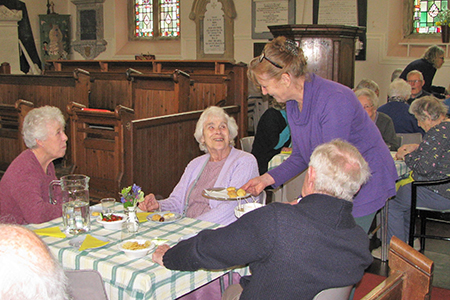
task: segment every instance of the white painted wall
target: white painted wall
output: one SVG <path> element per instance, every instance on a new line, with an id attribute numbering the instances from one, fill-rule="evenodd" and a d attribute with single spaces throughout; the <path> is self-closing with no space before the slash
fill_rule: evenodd
<path id="1" fill-rule="evenodd" d="M 362 78 L 366 77 L 375 80 L 381 87 L 380 100 L 381 104 L 385 101 L 392 71 L 397 68 L 403 68 L 411 61 L 419 57 L 425 48 L 421 49 L 416 49 L 410 57 L 406 57 L 406 47 L 398 45 L 402 40 L 403 1 L 395 0 L 368 0 L 367 48 L 367 61 L 356 61 L 355 84 Z M 127 11 L 126 0 L 105 0 L 104 5 L 105 31 L 105 39 L 108 43 L 106 51 L 95 59 L 134 59 L 135 54 L 146 53 L 155 54 L 158 59 L 196 59 L 196 32 L 195 23 L 188 18 L 194 0 L 182 0 L 180 4 L 182 36 L 179 41 L 165 41 L 129 42 L 127 34 Z M 251 0 L 234 0 L 237 13 L 235 21 L 235 62 L 249 62 L 253 55 L 253 42 L 265 42 L 265 40 L 251 40 Z M 38 14 L 46 14 L 46 0 L 21 0 L 26 2 L 37 45 L 39 40 Z M 296 17 L 297 23 L 312 24 L 312 0 L 296 0 Z M 72 14 L 72 39 L 75 39 L 75 25 L 76 7 L 70 0 L 52 0 L 55 4 L 55 12 L 62 14 Z M 433 84 L 448 87 L 450 76 L 450 63 L 447 63 L 437 72 Z M 440 42 L 438 38 L 427 39 L 431 44 Z M 81 55 L 73 52 L 72 59 L 82 59 Z"/>

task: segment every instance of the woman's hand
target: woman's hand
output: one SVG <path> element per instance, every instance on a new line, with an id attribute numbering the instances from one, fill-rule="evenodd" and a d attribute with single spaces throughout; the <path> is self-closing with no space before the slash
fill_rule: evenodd
<path id="1" fill-rule="evenodd" d="M 165 244 L 158 246 L 152 255 L 152 258 L 153 262 L 160 264 L 162 266 L 164 266 L 163 261 L 163 257 L 166 252 L 170 249 L 170 246 L 166 244 Z"/>
<path id="2" fill-rule="evenodd" d="M 152 211 L 159 210 L 160 208 L 160 206 L 154 195 L 154 194 L 151 193 L 146 196 L 145 195 L 144 201 L 138 204 L 139 208 L 144 211 Z"/>
<path id="3" fill-rule="evenodd" d="M 396 159 L 399 160 L 404 160 L 404 157 L 408 154 L 416 150 L 419 146 L 419 144 L 404 144 L 406 145 L 402 145 L 398 150 L 395 156 Z"/>
<path id="4" fill-rule="evenodd" d="M 266 173 L 258 177 L 256 177 L 250 180 L 244 185 L 241 188 L 250 193 L 254 196 L 258 196 L 264 189 L 266 187 L 276 182 L 275 181 L 268 173 Z"/>

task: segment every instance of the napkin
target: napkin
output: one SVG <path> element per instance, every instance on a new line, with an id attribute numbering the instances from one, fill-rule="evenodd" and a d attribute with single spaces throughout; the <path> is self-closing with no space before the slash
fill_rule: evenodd
<path id="1" fill-rule="evenodd" d="M 152 213 L 150 212 L 137 212 L 136 215 L 140 223 L 148 221 L 147 220 L 147 216 Z"/>
<path id="2" fill-rule="evenodd" d="M 292 150 L 288 151 L 281 151 L 281 154 L 292 154 Z"/>
<path id="3" fill-rule="evenodd" d="M 85 239 L 78 250 L 81 251 L 85 250 L 86 249 L 100 247 L 105 245 L 109 243 L 109 242 L 102 241 L 88 234 L 87 234 Z"/>
<path id="4" fill-rule="evenodd" d="M 61 238 L 66 238 L 66 235 L 61 231 L 59 227 L 55 226 L 57 227 L 54 227 L 38 229 L 32 230 L 37 234 L 43 236 L 49 236 Z"/>

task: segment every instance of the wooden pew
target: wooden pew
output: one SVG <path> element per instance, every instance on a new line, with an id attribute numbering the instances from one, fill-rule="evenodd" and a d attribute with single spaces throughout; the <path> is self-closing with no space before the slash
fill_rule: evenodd
<path id="1" fill-rule="evenodd" d="M 70 119 L 71 129 L 70 133 L 72 160 L 73 166 L 72 173 L 84 174 L 90 177 L 90 197 L 96 199 L 108 197 L 118 198 L 118 193 L 125 184 L 122 182 L 130 182 L 131 173 L 125 170 L 125 164 L 132 161 L 130 148 L 131 130 L 131 121 L 134 117 L 134 112 L 132 109 L 119 105 L 113 111 L 94 109 L 88 109 L 83 105 L 76 103 L 70 103 L 67 108 Z"/>
<path id="2" fill-rule="evenodd" d="M 88 105 L 89 91 L 89 75 L 81 70 L 77 69 L 70 75 L 50 75 L 46 76 L 38 75 L 34 75 L 0 74 L 0 103 L 5 104 L 13 104 L 19 99 L 27 99 L 33 102 L 36 107 L 47 105 L 55 106 L 61 109 L 67 120 L 68 116 L 66 111 L 67 103 L 75 101 L 84 105 Z"/>
<path id="3" fill-rule="evenodd" d="M 391 239 L 389 255 L 389 262 L 390 272 L 389 277 L 365 296 L 361 300 L 417 300 L 430 299 L 434 264 L 431 260 L 402 241 L 395 236 Z"/>
<path id="4" fill-rule="evenodd" d="M 132 120 L 132 138 L 131 142 L 132 156 L 133 161 L 130 166 L 130 169 L 133 173 L 132 180 L 128 184 L 136 183 L 147 193 L 151 192 L 167 198 L 179 180 L 187 165 L 192 159 L 204 153 L 199 150 L 199 146 L 193 135 L 196 124 L 203 110 L 193 111 L 139 120 Z M 239 114 L 241 109 L 238 105 L 224 107 L 228 114 L 236 118 Z"/>
<path id="5" fill-rule="evenodd" d="M 25 100 L 17 100 L 14 105 L 8 104 L 0 104 L 0 172 L 4 172 L 12 161 L 24 150 L 26 149 L 21 132 L 22 130 L 22 126 L 25 115 L 34 107 L 33 103 Z"/>

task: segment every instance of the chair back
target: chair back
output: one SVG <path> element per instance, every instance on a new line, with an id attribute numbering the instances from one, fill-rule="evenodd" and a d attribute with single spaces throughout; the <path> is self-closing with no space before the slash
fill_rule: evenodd
<path id="1" fill-rule="evenodd" d="M 397 133 L 397 136 L 401 138 L 401 145 L 408 144 L 420 144 L 422 141 L 422 134 L 417 132 L 418 133 Z"/>
<path id="2" fill-rule="evenodd" d="M 259 196 L 259 203 L 260 203 L 264 205 L 266 205 L 266 202 L 267 194 L 265 190 L 263 190 Z"/>
<path id="3" fill-rule="evenodd" d="M 247 136 L 249 137 L 244 137 L 240 139 L 241 148 L 243 151 L 251 153 L 252 149 L 252 147 L 254 140 L 254 136 Z"/>
<path id="4" fill-rule="evenodd" d="M 348 300 L 353 287 L 353 285 L 348 286 L 335 288 L 333 288 L 327 289 L 320 292 L 312 299 L 315 300 Z"/>
<path id="5" fill-rule="evenodd" d="M 94 300 L 108 300 L 104 284 L 101 275 L 98 271 L 94 270 L 65 270 L 65 273 L 68 278 L 69 288 L 70 296 L 71 294 L 73 300 L 83 300 L 87 299 Z"/>

